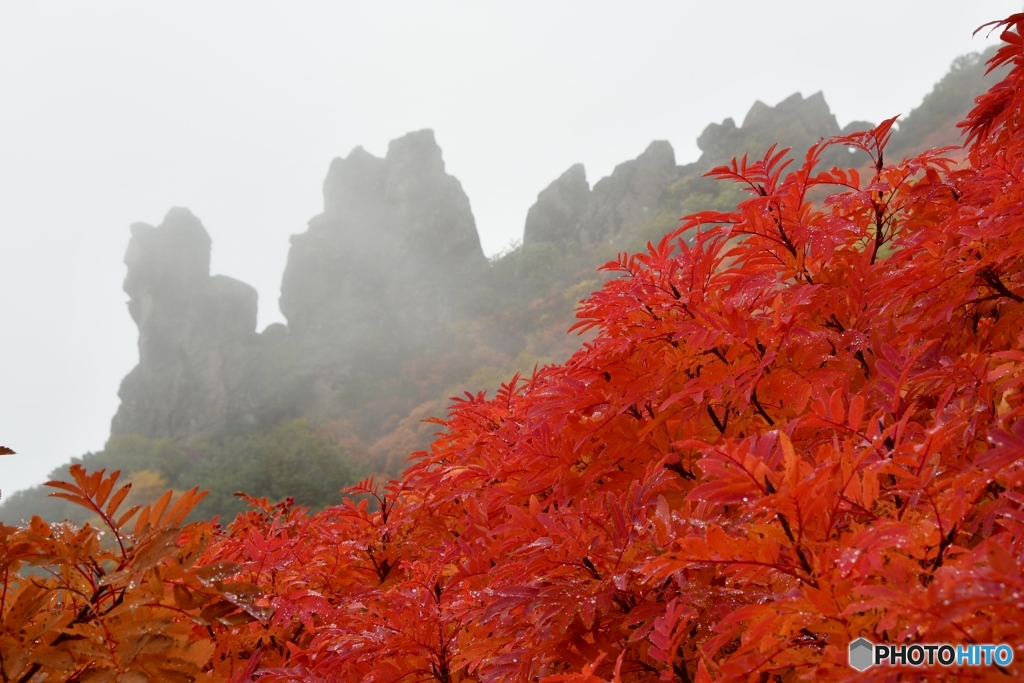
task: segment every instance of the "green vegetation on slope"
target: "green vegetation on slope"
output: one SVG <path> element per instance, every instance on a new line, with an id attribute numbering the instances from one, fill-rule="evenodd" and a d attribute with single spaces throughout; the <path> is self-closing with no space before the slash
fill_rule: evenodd
<path id="1" fill-rule="evenodd" d="M 993 84 L 1005 76 L 1005 69 L 1000 69 L 985 77 L 986 63 L 996 52 L 998 46 L 993 46 L 982 53 L 971 53 L 955 58 L 947 73 L 924 98 L 921 104 L 899 120 L 888 150 L 902 155 L 926 144 L 929 138 L 935 138 L 934 145 L 957 144 L 960 132 L 955 126 L 973 106 L 974 98 L 984 92 Z"/>
<path id="2" fill-rule="evenodd" d="M 255 430 L 223 434 L 216 438 L 187 446 L 175 444 L 167 439 L 156 440 L 134 435 L 112 437 L 103 450 L 77 458 L 71 464 L 81 464 L 89 470 L 121 470 L 123 478 L 132 482 L 131 502 L 139 504 L 149 503 L 168 488 L 183 491 L 196 486 L 211 492 L 192 513 L 195 518 L 211 518 L 216 515 L 228 521 L 245 508 L 245 503 L 233 494 L 242 491 L 252 496 L 280 500 L 291 495 L 298 504 L 317 510 L 340 501 L 340 490 L 357 482 L 364 474 L 364 468 L 353 463 L 347 453 L 330 439 L 318 434 L 307 420 L 289 421 L 267 432 Z M 0 508 L 0 519 L 9 524 L 29 519 L 34 513 L 51 520 L 87 521 L 87 511 L 64 500 L 47 496 L 51 489 L 41 486 L 11 494 Z M 49 475 L 51 479 L 69 479 L 68 465 L 56 469 Z"/>

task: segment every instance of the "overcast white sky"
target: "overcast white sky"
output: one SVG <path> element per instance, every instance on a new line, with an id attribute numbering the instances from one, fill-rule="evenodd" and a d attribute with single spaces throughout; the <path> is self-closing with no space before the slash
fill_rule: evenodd
<path id="1" fill-rule="evenodd" d="M 797 90 L 807 96 L 821 89 L 841 125 L 858 118 L 874 121 L 911 110 L 960 54 L 982 49 L 997 38 L 971 35 L 976 26 L 1019 10 L 1020 1 L 696 2 L 349 2 L 19 2 L 0 0 L 0 311 L 0 442 L 20 452 L 0 459 L 0 487 L 6 493 L 42 482 L 52 468 L 105 443 L 121 379 L 137 361 L 136 332 L 125 307 L 123 256 L 133 221 L 157 224 L 171 206 L 189 206 L 213 237 L 213 271 L 252 283 L 260 293 L 260 328 L 281 318 L 276 304 L 289 241 L 321 207 L 321 184 L 331 159 L 358 145 L 383 156 L 389 140 L 416 129 L 433 128 L 447 164 L 469 195 L 485 251 L 493 255 L 521 236 L 526 212 L 540 190 L 575 162 L 584 162 L 591 184 L 656 139 L 669 139 L 681 164 L 697 159 L 695 140 L 706 125 L 732 116 L 739 123 L 755 99 L 773 105 Z"/>

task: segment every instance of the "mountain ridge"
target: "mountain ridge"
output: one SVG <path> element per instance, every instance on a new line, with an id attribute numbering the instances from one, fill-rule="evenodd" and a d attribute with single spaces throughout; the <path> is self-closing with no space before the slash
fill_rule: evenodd
<path id="1" fill-rule="evenodd" d="M 140 363 L 121 382 L 121 405 L 111 424 L 110 462 L 131 463 L 130 450 L 177 453 L 160 473 L 171 485 L 184 486 L 203 468 L 187 463 L 219 457 L 237 435 L 269 435 L 290 424 L 309 438 L 360 470 L 394 475 L 411 453 L 428 445 L 435 429 L 421 420 L 443 415 L 451 392 L 489 390 L 515 373 L 568 358 L 581 340 L 565 335 L 577 303 L 608 276 L 594 270 L 618 251 L 635 251 L 676 227 L 680 215 L 707 208 L 731 209 L 743 196 L 737 188 L 703 177 L 712 166 L 744 153 L 760 156 L 770 144 L 791 147 L 797 155 L 820 138 L 872 127 L 869 122 L 854 122 L 840 129 L 821 92 L 805 97 L 797 93 L 772 106 L 756 101 L 739 127 L 730 119 L 708 125 L 698 139 L 700 159 L 680 166 L 670 143 L 658 140 L 590 186 L 583 164 L 574 164 L 542 190 L 526 214 L 522 245 L 490 261 L 484 256 L 468 199 L 459 181 L 449 174 L 432 130 L 415 131 L 393 141 L 382 159 L 358 147 L 331 162 L 324 184 L 324 207 L 303 232 L 292 236 L 279 302 L 287 322 L 256 331 L 257 293 L 243 282 L 209 272 L 211 238 L 202 223 L 185 208 L 173 208 L 159 226 L 133 224 L 125 262 L 129 311 L 139 328 Z M 892 148 L 905 151 L 956 132 L 952 125 L 982 90 L 983 55 L 962 57 L 893 137 Z M 0 507 L 4 519 L 15 519 L 27 498 L 16 494 Z M 832 147 L 827 162 L 856 166 L 864 160 Z M 93 466 L 105 466 L 103 450 L 82 459 Z"/>

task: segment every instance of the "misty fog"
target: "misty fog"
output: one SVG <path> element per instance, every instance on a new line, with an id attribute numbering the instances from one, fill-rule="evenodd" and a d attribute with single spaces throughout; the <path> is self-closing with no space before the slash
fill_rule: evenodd
<path id="1" fill-rule="evenodd" d="M 137 330 L 126 307 L 124 258 L 134 222 L 158 226 L 172 207 L 187 207 L 213 239 L 210 271 L 252 284 L 259 296 L 257 331 L 285 320 L 278 306 L 290 238 L 323 210 L 322 185 L 333 160 L 360 146 L 376 158 L 386 157 L 389 143 L 413 131 L 432 129 L 448 174 L 457 179 L 468 198 L 484 256 L 495 256 L 522 240 L 526 214 L 540 192 L 575 163 L 583 163 L 590 186 L 657 140 L 669 140 L 680 166 L 701 156 L 695 141 L 709 123 L 742 119 L 756 100 L 773 106 L 798 91 L 807 97 L 821 90 L 840 127 L 852 121 L 878 121 L 916 108 L 958 55 L 981 51 L 997 39 L 974 28 L 1018 9 L 1020 2 L 942 2 L 643 3 L 392 3 L 373 5 L 247 2 L 147 4 L 125 2 L 4 4 L 0 9 L 0 245 L 3 257 L 0 443 L 18 452 L 0 459 L 0 487 L 4 495 L 42 482 L 55 466 L 104 446 L 119 405 L 118 386 L 139 359 Z"/>

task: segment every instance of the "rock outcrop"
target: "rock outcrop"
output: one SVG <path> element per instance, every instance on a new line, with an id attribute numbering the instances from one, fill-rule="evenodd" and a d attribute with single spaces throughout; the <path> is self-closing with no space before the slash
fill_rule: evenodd
<path id="1" fill-rule="evenodd" d="M 667 141 L 653 141 L 638 158 L 619 164 L 609 176 L 599 180 L 590 191 L 583 165 L 575 164 L 540 193 L 536 203 L 528 210 L 523 240 L 524 244 L 554 243 L 564 245 L 617 244 L 643 226 L 652 222 L 668 207 L 678 203 L 679 197 L 668 197 L 669 188 L 685 177 L 695 177 L 746 152 L 759 159 L 772 144 L 790 148 L 800 155 L 821 139 L 871 128 L 874 124 L 858 121 L 840 129 L 822 94 L 819 92 L 805 99 L 798 92 L 772 107 L 757 100 L 739 128 L 731 118 L 707 126 L 696 142 L 703 153 L 698 162 L 677 167 L 673 149 Z M 836 147 L 826 150 L 822 164 L 856 166 L 865 162 L 866 156 Z"/>
<path id="2" fill-rule="evenodd" d="M 583 222 L 589 213 L 591 190 L 582 164 L 575 164 L 538 194 L 537 202 L 528 210 L 524 229 L 523 242 L 527 244 L 547 242 L 554 242 L 567 244 L 578 243 L 582 234 Z"/>
<path id="3" fill-rule="evenodd" d="M 611 175 L 598 181 L 591 190 L 587 183 L 583 164 L 574 165 L 538 195 L 538 200 L 528 211 L 524 232 L 523 244 L 547 242 L 585 245 L 603 242 L 615 242 L 657 215 L 665 190 L 683 174 L 687 167 L 676 166 L 673 148 L 667 141 L 653 141 L 639 157 L 616 166 Z"/>
<path id="4" fill-rule="evenodd" d="M 698 138 L 696 143 L 703 153 L 697 164 L 706 170 L 716 165 L 728 163 L 732 158 L 748 154 L 753 158 L 761 158 L 770 146 L 776 144 L 778 149 L 789 148 L 801 159 L 804 152 L 821 139 L 874 128 L 874 124 L 856 120 L 841 129 L 820 91 L 806 98 L 797 92 L 772 107 L 757 100 L 747 114 L 740 128 L 729 117 L 720 124 L 710 123 Z M 827 150 L 822 162 L 828 164 L 858 165 L 866 158 L 854 157 L 842 148 L 834 147 Z"/>
<path id="5" fill-rule="evenodd" d="M 653 141 L 637 159 L 617 165 L 611 175 L 598 181 L 592 191 L 590 214 L 583 227 L 583 239 L 584 243 L 613 242 L 621 235 L 626 235 L 657 215 L 662 197 L 666 189 L 681 176 L 684 171 L 676 166 L 674 151 L 668 141 Z"/>
<path id="6" fill-rule="evenodd" d="M 468 200 L 458 180 L 446 173 L 441 153 L 432 132 L 424 129 L 393 141 L 384 160 L 357 148 L 345 159 L 334 159 L 324 184 L 324 212 L 311 220 L 307 232 L 293 237 L 279 302 L 289 325 L 275 324 L 256 334 L 256 290 L 231 278 L 209 275 L 211 239 L 201 224 L 187 209 L 173 209 L 160 226 L 134 225 L 127 255 L 129 309 L 139 328 L 140 364 L 122 381 L 120 407 L 111 427 L 114 435 L 132 433 L 187 442 L 236 423 L 272 425 L 299 415 L 326 420 L 380 394 L 408 355 L 427 349 L 447 323 L 464 314 L 470 294 L 478 290 L 487 267 Z"/>
<path id="7" fill-rule="evenodd" d="M 112 423 L 112 434 L 134 433 L 186 441 L 215 432 L 233 422 L 274 424 L 300 415 L 327 421 L 384 398 L 410 359 L 453 347 L 455 322 L 472 315 L 482 300 L 492 307 L 503 284 L 489 272 L 468 199 L 459 181 L 448 173 L 432 131 L 423 129 L 392 141 L 383 159 L 358 148 L 332 162 L 323 186 L 324 208 L 303 233 L 293 236 L 281 287 L 280 308 L 288 322 L 256 334 L 256 291 L 239 281 L 209 274 L 211 240 L 201 223 L 185 209 L 173 209 L 160 226 L 134 225 L 127 256 L 129 309 L 139 328 L 140 363 L 121 383 L 122 404 Z M 542 295 L 561 274 L 557 253 L 589 254 L 592 246 L 611 245 L 624 248 L 630 239 L 665 234 L 685 208 L 688 195 L 706 192 L 698 177 L 711 166 L 749 150 L 761 153 L 776 139 L 798 150 L 841 131 L 820 93 L 805 99 L 797 94 L 772 107 L 756 102 L 739 128 L 730 119 L 707 127 L 698 142 L 704 154 L 697 163 L 679 167 L 670 143 L 655 140 L 636 158 L 621 164 L 591 187 L 581 164 L 574 165 L 541 192 L 527 214 L 523 245 L 547 245 L 524 255 L 509 286 L 527 297 Z M 430 398 L 409 396 L 388 399 L 389 411 Z"/>
<path id="8" fill-rule="evenodd" d="M 122 402 L 112 422 L 111 435 L 134 433 L 154 438 L 179 438 L 205 435 L 221 427 L 231 414 L 242 411 L 240 389 L 247 380 L 256 343 L 257 292 L 253 287 L 223 275 L 210 276 L 211 239 L 199 220 L 186 209 L 173 208 L 158 227 L 137 223 L 131 227 L 132 235 L 124 261 L 129 269 L 123 288 L 130 297 L 128 309 L 139 330 L 139 364 L 123 379 L 119 393 Z"/>
<path id="9" fill-rule="evenodd" d="M 446 173 L 441 151 L 431 130 L 422 130 L 392 141 L 383 160 L 356 147 L 346 159 L 334 159 L 324 184 L 324 212 L 311 220 L 307 232 L 291 237 L 292 244 L 282 284 L 280 305 L 291 332 L 300 338 L 316 338 L 342 349 L 373 349 L 385 338 L 424 342 L 438 327 L 463 311 L 463 294 L 487 267 L 468 199 L 457 179 Z"/>

